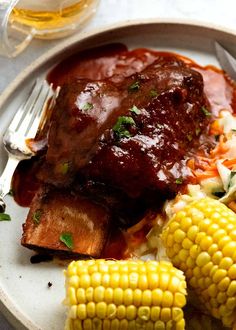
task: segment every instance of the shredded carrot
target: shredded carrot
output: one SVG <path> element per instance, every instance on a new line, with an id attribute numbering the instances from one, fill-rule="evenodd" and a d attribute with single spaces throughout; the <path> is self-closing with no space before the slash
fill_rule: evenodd
<path id="1" fill-rule="evenodd" d="M 195 160 L 192 158 L 187 161 L 187 165 L 191 170 L 195 170 Z"/>
<path id="2" fill-rule="evenodd" d="M 222 135 L 223 133 L 223 128 L 219 125 L 219 121 L 217 120 L 215 120 L 211 125 L 210 130 L 210 134 L 213 135 Z"/>
<path id="3" fill-rule="evenodd" d="M 236 165 L 236 158 L 232 159 L 229 160 L 227 159 L 223 161 L 223 165 L 230 168 L 231 167 L 235 165 Z"/>
<path id="4" fill-rule="evenodd" d="M 194 173 L 197 178 L 199 181 L 210 178 L 216 177 L 218 174 L 217 170 L 215 169 L 216 170 L 201 172 L 196 172 Z"/>
<path id="5" fill-rule="evenodd" d="M 227 152 L 229 148 L 225 146 L 225 139 L 224 135 L 221 135 L 219 138 L 219 142 L 215 149 L 214 149 L 210 152 L 211 156 L 221 155 Z"/>

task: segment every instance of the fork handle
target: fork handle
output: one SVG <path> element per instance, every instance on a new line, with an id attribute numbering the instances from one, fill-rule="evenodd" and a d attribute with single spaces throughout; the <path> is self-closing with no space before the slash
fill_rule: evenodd
<path id="1" fill-rule="evenodd" d="M 11 183 L 12 177 L 19 161 L 19 160 L 10 156 L 9 157 L 7 163 L 3 172 L 0 178 L 0 213 L 2 213 L 5 211 L 6 205 L 4 201 L 4 197 L 9 193 L 11 187 Z"/>

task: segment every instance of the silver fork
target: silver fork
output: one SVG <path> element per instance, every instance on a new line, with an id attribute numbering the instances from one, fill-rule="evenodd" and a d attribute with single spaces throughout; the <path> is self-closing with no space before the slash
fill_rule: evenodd
<path id="1" fill-rule="evenodd" d="M 29 159 L 36 154 L 27 146 L 26 140 L 30 138 L 34 138 L 39 127 L 41 128 L 46 108 L 52 108 L 59 91 L 59 87 L 54 93 L 51 85 L 48 85 L 46 81 L 41 81 L 36 80 L 26 101 L 20 106 L 5 133 L 3 137 L 3 143 L 8 155 L 8 160 L 4 170 L 0 178 L 0 213 L 4 212 L 6 207 L 5 203 L 3 199 L 10 191 L 12 177 L 17 165 L 22 160 Z"/>

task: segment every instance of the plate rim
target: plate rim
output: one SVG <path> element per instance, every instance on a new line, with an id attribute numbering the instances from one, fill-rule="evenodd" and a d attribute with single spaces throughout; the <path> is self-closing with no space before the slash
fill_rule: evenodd
<path id="1" fill-rule="evenodd" d="M 83 31 L 61 41 L 55 46 L 48 50 L 27 66 L 21 71 L 11 83 L 6 86 L 0 96 L 0 111 L 4 106 L 11 94 L 15 92 L 21 83 L 23 83 L 31 74 L 42 66 L 46 62 L 62 52 L 87 39 L 113 31 L 121 29 L 143 25 L 163 25 L 182 26 L 200 28 L 211 30 L 225 34 L 234 38 L 236 38 L 236 29 L 228 28 L 218 24 L 203 22 L 193 19 L 151 18 L 147 19 L 138 19 L 126 20 L 92 29 L 88 31 Z M 14 302 L 8 294 L 3 289 L 0 284 L 0 312 L 4 315 L 11 325 L 15 327 L 19 330 L 42 330 L 25 315 L 25 313 L 16 307 Z"/>

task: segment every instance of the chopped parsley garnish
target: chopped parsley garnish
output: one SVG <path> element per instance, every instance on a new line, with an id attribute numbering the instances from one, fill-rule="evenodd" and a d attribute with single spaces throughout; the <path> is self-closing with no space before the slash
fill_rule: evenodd
<path id="1" fill-rule="evenodd" d="M 151 92 L 148 94 L 152 97 L 157 97 L 159 95 L 157 91 L 153 89 L 149 91 Z"/>
<path id="2" fill-rule="evenodd" d="M 42 210 L 40 209 L 38 209 L 33 213 L 32 218 L 33 222 L 38 225 L 40 222 L 42 214 Z"/>
<path id="3" fill-rule="evenodd" d="M 135 82 L 131 84 L 128 88 L 128 91 L 131 92 L 135 92 L 139 90 L 140 89 L 140 85 L 139 81 L 135 81 Z"/>
<path id="4" fill-rule="evenodd" d="M 61 168 L 60 169 L 62 174 L 64 174 L 64 175 L 68 172 L 69 168 L 69 162 L 65 162 L 61 164 Z"/>
<path id="5" fill-rule="evenodd" d="M 9 215 L 5 213 L 0 213 L 0 221 L 11 221 L 11 219 L 10 215 Z"/>
<path id="6" fill-rule="evenodd" d="M 139 108 L 134 105 L 133 105 L 131 109 L 130 110 L 131 112 L 137 114 L 135 115 L 139 115 L 141 112 Z"/>
<path id="7" fill-rule="evenodd" d="M 191 142 L 193 138 L 194 137 L 190 134 L 187 134 L 187 138 L 189 142 Z"/>
<path id="8" fill-rule="evenodd" d="M 201 132 L 201 129 L 200 128 L 196 128 L 195 133 L 197 137 Z"/>
<path id="9" fill-rule="evenodd" d="M 62 233 L 60 236 L 60 241 L 66 245 L 69 249 L 73 249 L 74 245 L 73 240 L 71 233 Z"/>
<path id="10" fill-rule="evenodd" d="M 117 121 L 115 125 L 113 126 L 113 130 L 115 134 L 116 134 L 118 138 L 122 138 L 126 137 L 127 138 L 131 136 L 131 135 L 128 129 L 127 130 L 127 126 L 135 125 L 135 122 L 132 117 L 126 116 L 120 116 Z"/>
<path id="11" fill-rule="evenodd" d="M 204 114 L 204 115 L 208 117 L 212 115 L 211 114 L 204 106 L 200 108 L 202 109 L 201 110 Z"/>
<path id="12" fill-rule="evenodd" d="M 175 183 L 179 185 L 183 183 L 183 179 L 180 177 L 181 178 L 177 178 L 175 182 Z"/>
<path id="13" fill-rule="evenodd" d="M 93 109 L 93 104 L 88 102 L 86 103 L 82 106 L 82 110 L 87 111 Z"/>

